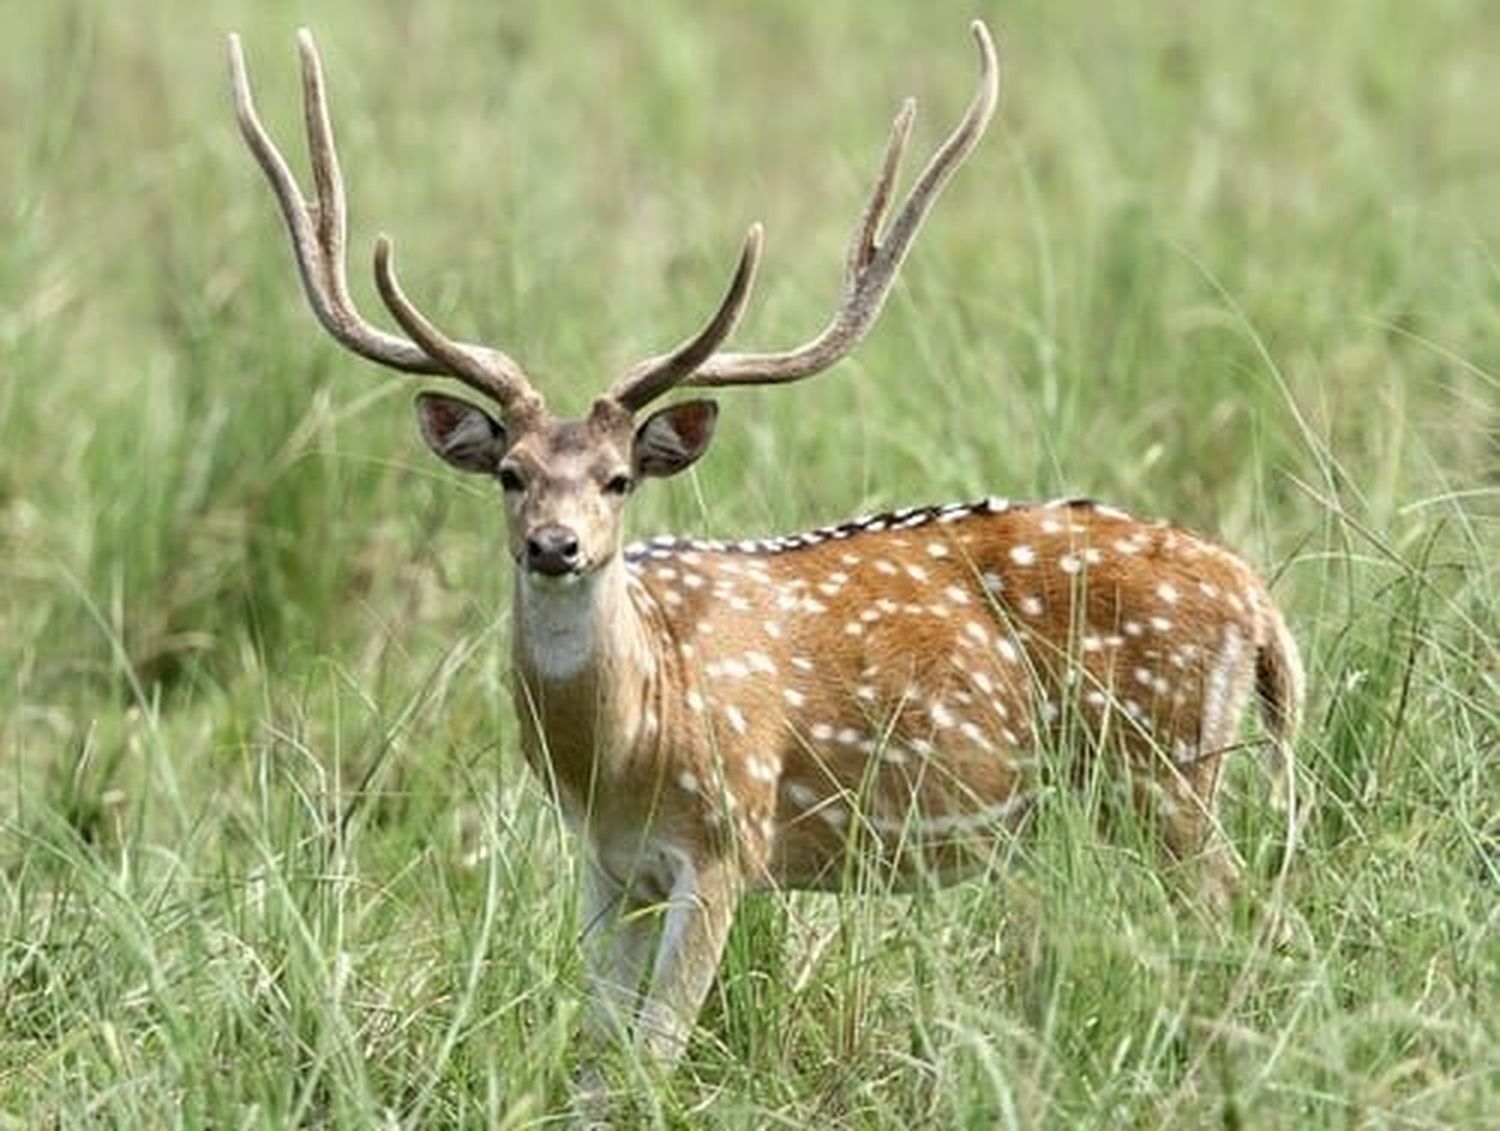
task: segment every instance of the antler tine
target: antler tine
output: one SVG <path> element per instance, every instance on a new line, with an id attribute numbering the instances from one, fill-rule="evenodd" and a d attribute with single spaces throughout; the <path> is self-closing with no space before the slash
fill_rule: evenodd
<path id="1" fill-rule="evenodd" d="M 725 386 L 786 383 L 812 376 L 842 359 L 862 340 L 878 316 L 921 224 L 956 170 L 976 147 L 994 113 L 999 91 L 998 57 L 990 33 L 981 20 L 970 24 L 981 57 L 977 89 L 962 119 L 922 170 L 905 201 L 881 239 L 880 233 L 910 135 L 916 104 L 909 98 L 895 118 L 877 177 L 852 237 L 846 257 L 844 293 L 838 308 L 821 333 L 800 347 L 780 353 L 716 353 L 679 383 L 694 386 Z"/>
<path id="2" fill-rule="evenodd" d="M 718 309 L 703 329 L 669 353 L 638 363 L 614 384 L 609 395 L 633 413 L 681 382 L 699 368 L 735 329 L 751 294 L 763 244 L 763 227 L 757 222 L 749 227 L 734 274 Z"/>
<path id="3" fill-rule="evenodd" d="M 229 35 L 228 50 L 237 121 L 244 139 L 271 186 L 287 226 L 304 292 L 315 316 L 333 338 L 353 352 L 373 362 L 405 372 L 453 377 L 505 407 L 520 401 L 538 399 L 520 367 L 500 350 L 449 340 L 422 320 L 432 335 L 427 342 L 414 343 L 371 325 L 359 312 L 348 289 L 345 260 L 346 198 L 334 141 L 320 58 L 311 34 L 305 28 L 298 31 L 306 131 L 316 199 L 310 203 L 303 194 L 290 167 L 261 122 L 255 108 L 240 37 Z"/>
<path id="4" fill-rule="evenodd" d="M 374 270 L 377 286 L 385 305 L 401 326 L 425 352 L 440 363 L 446 373 L 495 399 L 511 414 L 533 412 L 541 407 L 542 400 L 509 358 L 503 360 L 511 369 L 507 376 L 496 372 L 497 358 L 504 358 L 495 350 L 485 350 L 483 356 L 476 353 L 475 348 L 452 340 L 444 334 L 407 298 L 396 276 L 393 258 L 393 242 L 382 233 L 375 243 Z"/>

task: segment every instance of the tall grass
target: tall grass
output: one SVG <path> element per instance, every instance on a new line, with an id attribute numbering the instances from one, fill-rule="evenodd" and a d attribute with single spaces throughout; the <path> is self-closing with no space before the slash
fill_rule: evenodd
<path id="1" fill-rule="evenodd" d="M 702 317 L 749 219 L 769 226 L 764 288 L 739 340 L 777 345 L 812 332 L 835 297 L 841 243 L 900 95 L 922 98 L 918 143 L 931 144 L 967 97 L 972 74 L 964 5 L 760 4 L 127 5 L 0 6 L 0 1120 L 33 1124 L 527 1124 L 559 1116 L 581 1059 L 572 847 L 518 758 L 505 687 L 506 578 L 495 501 L 419 452 L 403 381 L 356 363 L 320 337 L 303 307 L 270 199 L 231 127 L 222 35 L 242 31 L 264 112 L 290 149 L 298 142 L 293 27 L 311 22 L 325 54 L 353 205 L 356 293 L 374 311 L 363 257 L 377 229 L 397 235 L 410 287 L 455 331 L 504 343 L 568 407 Z M 1299 755 L 1311 806 L 1286 891 L 1273 893 L 1280 842 L 1257 767 L 1237 764 L 1225 817 L 1259 899 L 1284 898 L 1297 937 L 1276 950 L 1250 912 L 1219 923 L 1180 897 L 1140 838 L 1097 833 L 1089 798 L 1059 797 L 1002 867 L 942 893 L 756 899 L 747 906 L 687 1065 L 671 1079 L 607 1054 L 621 1122 L 682 1126 L 1475 1126 L 1497 1111 L 1495 492 L 1500 360 L 1500 162 L 1492 121 L 1500 25 L 1480 0 L 1402 6 L 1339 0 L 1321 6 L 984 4 L 1006 60 L 1002 117 L 931 220 L 879 330 L 853 363 L 798 390 L 727 393 L 717 448 L 695 476 L 637 500 L 637 531 L 772 532 L 905 501 L 1083 491 L 1212 531 L 1266 568 L 1307 655 L 1313 696 Z"/>

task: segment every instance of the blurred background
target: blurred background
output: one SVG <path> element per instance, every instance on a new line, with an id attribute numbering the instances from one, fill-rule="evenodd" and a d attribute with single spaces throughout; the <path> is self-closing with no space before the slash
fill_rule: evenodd
<path id="1" fill-rule="evenodd" d="M 200 1021 L 221 1058 L 275 1064 L 279 1028 L 248 1007 L 237 1028 L 208 1021 L 195 971 L 221 952 L 182 924 L 212 922 L 253 953 L 258 930 L 304 939 L 309 985 L 323 986 L 321 956 L 348 952 L 372 986 L 457 977 L 433 920 L 466 934 L 482 901 L 468 869 L 504 848 L 510 896 L 547 905 L 553 857 L 566 852 L 511 743 L 503 648 L 509 576 L 495 492 L 447 472 L 421 448 L 408 402 L 418 382 L 367 366 L 328 341 L 304 306 L 278 212 L 232 121 L 224 36 L 241 32 L 263 118 L 305 180 L 294 29 L 312 26 L 324 58 L 351 209 L 350 276 L 367 315 L 386 321 L 369 281 L 369 248 L 381 230 L 396 237 L 406 287 L 446 329 L 516 355 L 559 409 L 577 411 L 625 365 L 678 340 L 713 308 L 749 221 L 768 229 L 760 289 L 735 342 L 780 347 L 814 334 L 837 299 L 843 248 L 900 99 L 919 98 L 912 164 L 923 160 L 967 103 L 976 69 L 967 20 L 984 15 L 1004 59 L 1001 112 L 921 235 L 881 324 L 852 362 L 792 390 L 725 392 L 717 446 L 694 474 L 640 495 L 631 531 L 759 535 L 837 520 L 866 509 L 981 496 L 1083 493 L 1180 520 L 1233 544 L 1274 577 L 1315 677 L 1310 748 L 1329 802 L 1313 832 L 1329 851 L 1377 827 L 1401 842 L 1412 827 L 1367 809 L 1403 782 L 1460 822 L 1443 833 L 1459 905 L 1493 878 L 1493 828 L 1443 791 L 1493 784 L 1493 529 L 1500 371 L 1500 154 L 1495 135 L 1500 18 L 1484 0 L 1399 4 L 760 2 L 30 4 L 0 1 L 0 872 L 7 938 L 0 978 L 0 1098 L 97 1097 L 158 1039 L 177 1059 L 135 1113 L 150 1121 L 155 1096 L 213 1096 L 188 1047 Z M 442 1041 L 441 992 L 391 1008 L 439 1018 L 351 1054 L 325 1111 L 414 1110 L 385 1088 Z M 248 876 L 298 877 L 304 854 L 364 872 L 376 888 L 287 896 L 302 928 L 263 924 Z M 225 1095 L 263 1113 L 303 1110 L 232 1076 Z M 287 995 L 285 1024 L 326 1033 Z M 567 953 L 540 922 L 533 956 Z M 351 898 L 367 913 L 330 942 Z M 116 1049 L 94 1044 L 99 1016 L 110 1017 Z M 810 1119 L 795 1092 L 768 1104 Z M 141 985 L 144 1015 L 114 1012 Z M 523 963 L 517 986 L 558 976 Z M 41 945 L 67 935 L 93 954 Z M 453 1098 L 448 1076 L 422 1095 Z"/>

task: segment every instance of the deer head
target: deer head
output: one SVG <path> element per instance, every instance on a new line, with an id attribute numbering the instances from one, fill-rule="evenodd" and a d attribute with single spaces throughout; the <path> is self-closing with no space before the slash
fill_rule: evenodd
<path id="1" fill-rule="evenodd" d="M 256 114 L 239 38 L 230 36 L 229 54 L 237 117 L 244 138 L 273 189 L 289 232 L 305 294 L 318 320 L 338 342 L 366 359 L 397 370 L 455 379 L 494 404 L 496 415 L 459 397 L 424 392 L 415 400 L 421 434 L 435 454 L 459 470 L 497 478 L 503 490 L 511 556 L 530 576 L 568 581 L 593 573 L 618 555 L 624 502 L 644 479 L 675 475 L 701 457 L 713 434 L 718 408 L 709 400 L 676 403 L 636 423 L 642 409 L 675 387 L 788 383 L 815 375 L 849 354 L 873 325 L 923 220 L 948 180 L 977 143 L 992 115 L 998 95 L 998 70 L 993 42 L 982 22 L 971 24 L 981 60 L 978 87 L 964 117 L 921 172 L 901 209 L 885 224 L 916 108 L 909 99 L 898 113 L 876 178 L 848 247 L 843 298 L 822 333 L 799 347 L 774 353 L 721 353 L 749 299 L 763 244 L 760 224 L 751 225 L 728 289 L 707 325 L 674 349 L 633 366 L 577 420 L 555 417 L 514 359 L 497 349 L 456 341 L 441 331 L 407 298 L 396 277 L 391 240 L 383 235 L 376 240 L 373 271 L 381 298 L 406 337 L 396 336 L 367 323 L 349 294 L 345 265 L 346 203 L 334 142 L 320 58 L 307 29 L 298 35 L 314 198 L 308 200 Z"/>

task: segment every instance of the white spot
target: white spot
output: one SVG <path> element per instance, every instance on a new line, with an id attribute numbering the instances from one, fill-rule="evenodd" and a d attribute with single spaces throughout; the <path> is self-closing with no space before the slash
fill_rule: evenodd
<path id="1" fill-rule="evenodd" d="M 1102 563 L 1102 553 L 1096 548 L 1090 547 L 1082 550 L 1082 556 L 1085 563 L 1089 565 L 1096 565 Z"/>
<path id="2" fill-rule="evenodd" d="M 825 742 L 831 739 L 834 733 L 834 728 L 830 725 L 826 723 L 816 723 L 811 727 L 810 732 L 813 739 L 821 742 Z"/>
<path id="3" fill-rule="evenodd" d="M 856 697 L 864 701 L 871 702 L 875 701 L 878 697 L 878 691 L 874 686 L 867 684 L 862 684 L 857 687 L 855 692 Z"/>
<path id="4" fill-rule="evenodd" d="M 1162 582 L 1157 585 L 1156 592 L 1157 596 L 1164 602 L 1169 604 L 1176 603 L 1179 597 L 1177 589 L 1171 584 L 1167 582 Z"/>
<path id="5" fill-rule="evenodd" d="M 694 794 L 698 791 L 699 783 L 697 776 L 691 770 L 684 770 L 677 776 L 677 783 L 680 789 L 689 794 Z"/>
<path id="6" fill-rule="evenodd" d="M 826 804 L 816 810 L 817 816 L 832 828 L 841 829 L 847 824 L 848 818 L 847 810 L 838 804 Z"/>
<path id="7" fill-rule="evenodd" d="M 1004 498 L 991 496 L 985 499 L 983 505 L 984 509 L 991 513 L 1001 513 L 1009 509 L 1010 505 L 1009 501 Z"/>
<path id="8" fill-rule="evenodd" d="M 928 577 L 927 571 L 920 566 L 913 564 L 906 565 L 906 573 L 914 580 L 918 582 L 925 582 Z"/>
<path id="9" fill-rule="evenodd" d="M 1128 520 L 1130 517 L 1128 513 L 1118 508 L 1104 504 L 1095 504 L 1093 508 L 1094 513 L 1099 516 L 1119 520 Z"/>
<path id="10" fill-rule="evenodd" d="M 1173 625 L 1169 619 L 1159 616 L 1152 616 L 1149 622 L 1153 630 L 1159 633 L 1164 633 L 1168 632 L 1172 629 Z"/>
<path id="11" fill-rule="evenodd" d="M 800 708 L 805 706 L 807 700 L 805 694 L 796 688 L 786 687 L 782 691 L 783 696 L 789 705 L 795 708 Z"/>
<path id="12" fill-rule="evenodd" d="M 686 697 L 686 703 L 690 710 L 696 713 L 701 713 L 705 707 L 705 702 L 703 697 L 696 689 L 688 690 Z"/>
<path id="13" fill-rule="evenodd" d="M 819 796 L 815 790 L 801 782 L 785 782 L 782 788 L 790 801 L 800 809 L 808 809 L 818 802 Z"/>
<path id="14" fill-rule="evenodd" d="M 1009 553 L 1011 560 L 1018 565 L 1025 566 L 1033 564 L 1036 556 L 1034 550 L 1028 545 L 1023 544 L 1012 547 Z"/>
<path id="15" fill-rule="evenodd" d="M 1019 603 L 1021 611 L 1026 615 L 1034 618 L 1043 616 L 1044 610 L 1044 604 L 1041 599 L 1033 595 L 1022 596 Z"/>
<path id="16" fill-rule="evenodd" d="M 879 620 L 882 615 L 881 611 L 877 608 L 867 608 L 860 613 L 860 620 L 867 624 L 873 623 Z"/>
<path id="17" fill-rule="evenodd" d="M 1139 552 L 1142 547 L 1130 539 L 1115 539 L 1112 544 L 1114 549 L 1118 552 L 1124 555 L 1133 555 Z"/>
<path id="18" fill-rule="evenodd" d="M 1086 634 L 1081 641 L 1081 647 L 1084 652 L 1098 652 L 1102 650 L 1103 646 L 1103 642 L 1099 636 L 1092 634 Z"/>
<path id="19" fill-rule="evenodd" d="M 971 678 L 980 691 L 986 694 L 992 693 L 995 685 L 990 677 L 983 671 L 971 672 Z"/>
<path id="20" fill-rule="evenodd" d="M 1085 695 L 1085 702 L 1092 706 L 1099 707 L 1103 707 L 1107 702 L 1107 696 L 1100 690 L 1095 689 L 1088 691 Z"/>
<path id="21" fill-rule="evenodd" d="M 891 576 L 897 575 L 900 572 L 895 564 L 886 559 L 877 559 L 874 563 L 874 567 L 879 572 Z"/>
<path id="22" fill-rule="evenodd" d="M 1139 667 L 1133 671 L 1134 677 L 1138 683 L 1146 686 L 1150 686 L 1153 680 L 1153 675 L 1148 669 Z"/>
<path id="23" fill-rule="evenodd" d="M 981 579 L 983 586 L 989 593 L 994 594 L 999 593 L 1003 588 L 1003 580 L 998 574 L 991 572 L 982 573 Z"/>
<path id="24" fill-rule="evenodd" d="M 842 554 L 840 559 L 843 564 L 851 566 L 858 565 L 862 559 L 860 555 L 848 552 Z"/>
<path id="25" fill-rule="evenodd" d="M 773 639 L 780 639 L 783 635 L 781 627 L 778 622 L 768 620 L 763 623 L 763 629 L 767 635 Z"/>
<path id="26" fill-rule="evenodd" d="M 1039 525 L 1042 532 L 1048 534 L 1056 534 L 1061 533 L 1063 529 L 1062 525 L 1055 519 L 1049 517 L 1042 520 Z"/>
<path id="27" fill-rule="evenodd" d="M 1059 568 L 1065 573 L 1071 575 L 1077 574 L 1082 570 L 1083 566 L 1082 560 L 1077 554 L 1069 553 L 1060 557 L 1058 561 Z"/>
<path id="28" fill-rule="evenodd" d="M 801 656 L 792 656 L 789 661 L 792 667 L 804 672 L 810 672 L 814 670 L 814 664 L 808 659 Z"/>
<path id="29" fill-rule="evenodd" d="M 956 724 L 957 720 L 948 707 L 940 701 L 932 704 L 929 708 L 929 715 L 936 726 L 943 729 L 951 728 Z"/>
<path id="30" fill-rule="evenodd" d="M 865 629 L 864 625 L 858 621 L 852 621 L 846 623 L 844 627 L 844 631 L 847 635 L 856 636 L 862 635 Z"/>
<path id="31" fill-rule="evenodd" d="M 964 721 L 959 728 L 961 733 L 970 741 L 977 745 L 984 746 L 989 745 L 981 728 L 972 721 Z"/>
<path id="32" fill-rule="evenodd" d="M 940 542 L 931 542 L 927 547 L 927 552 L 930 557 L 937 559 L 946 558 L 949 554 L 949 550 L 946 545 Z"/>
<path id="33" fill-rule="evenodd" d="M 775 758 L 766 758 L 750 757 L 746 763 L 746 769 L 749 776 L 756 780 L 768 783 L 775 782 L 780 766 Z"/>
<path id="34" fill-rule="evenodd" d="M 1019 651 L 1009 638 L 1000 637 L 996 643 L 996 648 L 1002 658 L 1008 662 L 1015 663 L 1019 661 L 1020 657 Z"/>
<path id="35" fill-rule="evenodd" d="M 836 735 L 836 741 L 845 746 L 857 746 L 861 739 L 861 735 L 859 731 L 851 727 L 844 727 L 839 730 Z"/>
<path id="36" fill-rule="evenodd" d="M 741 679 L 747 678 L 750 673 L 749 667 L 743 662 L 733 659 L 723 661 L 722 667 L 723 673 L 732 678 Z"/>
<path id="37" fill-rule="evenodd" d="M 1198 582 L 1199 591 L 1206 597 L 1213 598 L 1217 597 L 1218 593 L 1217 587 L 1210 583 L 1206 582 Z"/>
<path id="38" fill-rule="evenodd" d="M 1141 636 L 1143 629 L 1140 623 L 1132 620 L 1126 620 L 1122 626 L 1124 631 L 1127 636 Z"/>

